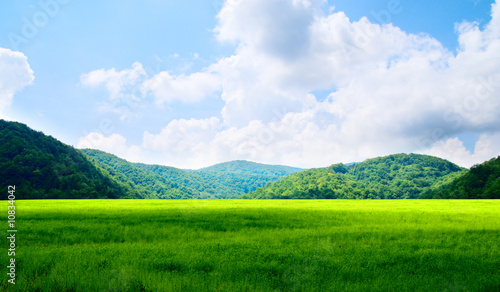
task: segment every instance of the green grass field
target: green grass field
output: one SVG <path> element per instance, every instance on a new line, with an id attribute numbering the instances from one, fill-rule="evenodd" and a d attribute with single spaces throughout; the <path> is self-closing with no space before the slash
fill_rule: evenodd
<path id="1" fill-rule="evenodd" d="M 0 285 L 1 291 L 500 291 L 500 200 L 265 200 L 40 200 L 16 202 L 16 285 L 8 283 L 7 228 L 0 232 L 4 238 L 0 258 L 4 270 Z M 7 201 L 3 203 L 5 227 L 7 225 Z"/>

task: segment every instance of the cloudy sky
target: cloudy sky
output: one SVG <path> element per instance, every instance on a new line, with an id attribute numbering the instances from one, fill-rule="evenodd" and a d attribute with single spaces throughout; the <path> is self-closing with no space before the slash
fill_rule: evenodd
<path id="1" fill-rule="evenodd" d="M 202 0 L 145 0 L 85 1 L 63 0 L 0 1 L 0 118 L 22 122 L 77 148 L 97 148 L 117 155 L 130 161 L 160 164 L 186 168 L 198 168 L 225 161 L 241 159 L 264 163 L 307 167 L 321 167 L 340 162 L 346 163 L 394 153 L 425 153 L 445 158 L 466 167 L 500 155 L 500 5 L 488 0 L 376 0 Z"/>

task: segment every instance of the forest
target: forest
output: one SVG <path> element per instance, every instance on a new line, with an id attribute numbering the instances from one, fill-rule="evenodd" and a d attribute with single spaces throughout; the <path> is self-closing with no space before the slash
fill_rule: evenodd
<path id="1" fill-rule="evenodd" d="M 97 150 L 88 149 L 80 150 L 64 144 L 56 139 L 33 130 L 24 124 L 0 120 L 0 174 L 2 178 L 1 187 L 5 188 L 9 185 L 16 185 L 20 199 L 95 199 L 103 198 L 154 199 L 229 199 L 233 198 L 250 199 L 474 199 L 491 199 L 500 198 L 500 156 L 468 169 L 462 168 L 445 159 L 419 154 L 397 154 L 369 159 L 359 163 L 335 164 L 325 168 L 303 169 L 286 166 L 261 164 L 247 161 L 232 161 L 197 170 L 188 170 L 165 166 L 129 162 L 114 155 Z M 7 192 L 3 192 L 0 197 L 5 200 Z"/>

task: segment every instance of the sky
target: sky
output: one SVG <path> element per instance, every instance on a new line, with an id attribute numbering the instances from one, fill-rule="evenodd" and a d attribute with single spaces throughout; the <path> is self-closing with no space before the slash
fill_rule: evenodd
<path id="1" fill-rule="evenodd" d="M 41 0 L 37 1 L 0 1 L 0 118 L 20 122 L 77 148 L 96 148 L 131 161 L 194 169 L 232 160 L 243 160 L 308 168 L 360 161 L 370 158 L 397 153 L 419 153 L 442 157 L 466 168 L 500 155 L 500 5 L 488 0 L 370 0 L 214 0 L 204 1 L 116 0 L 102 1 Z"/>

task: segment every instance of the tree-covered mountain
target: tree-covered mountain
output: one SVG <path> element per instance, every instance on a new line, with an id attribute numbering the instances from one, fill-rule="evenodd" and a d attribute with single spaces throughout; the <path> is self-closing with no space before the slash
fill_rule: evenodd
<path id="1" fill-rule="evenodd" d="M 435 184 L 439 183 L 443 180 L 449 179 L 449 175 L 454 177 L 465 170 L 449 161 L 432 156 L 415 154 L 397 154 L 383 157 L 379 157 L 367 160 L 361 163 L 356 164 L 350 167 L 349 172 L 355 180 L 365 183 L 367 187 L 373 190 L 385 198 L 391 199 L 400 198 L 418 198 Z"/>
<path id="2" fill-rule="evenodd" d="M 198 198 L 198 193 L 187 186 L 181 181 L 174 181 L 152 172 L 137 166 L 123 159 L 111 154 L 97 150 L 89 149 L 80 150 L 87 155 L 93 162 L 108 171 L 109 175 L 115 180 L 120 182 L 128 186 L 142 198 L 151 199 L 179 199 Z"/>
<path id="3" fill-rule="evenodd" d="M 193 171 L 202 178 L 210 182 L 216 182 L 225 187 L 229 187 L 233 195 L 228 197 L 238 197 L 242 195 L 253 191 L 267 184 L 267 183 L 277 181 L 293 173 L 301 171 L 304 169 L 278 165 L 270 165 L 238 160 L 217 164 L 213 166 Z"/>
<path id="4" fill-rule="evenodd" d="M 277 181 L 290 174 L 302 170 L 302 169 L 284 166 L 268 165 L 245 161 L 232 161 L 197 170 L 183 170 L 166 166 L 141 164 L 135 162 L 135 166 L 154 173 L 171 181 L 176 182 L 184 186 L 196 194 L 198 198 L 235 198 L 252 191 L 270 182 Z"/>
<path id="5" fill-rule="evenodd" d="M 77 150 L 60 142 L 55 139 L 40 132 L 35 131 L 20 123 L 0 120 L 0 189 L 6 190 L 9 185 L 16 185 L 16 198 L 20 199 L 95 198 L 118 198 L 133 197 L 134 193 L 125 186 L 111 179 L 105 170 L 91 163 L 84 154 Z M 0 195 L 1 199 L 7 199 L 7 192 L 3 191 Z"/>
<path id="6" fill-rule="evenodd" d="M 172 199 L 207 198 L 236 198 L 270 182 L 279 180 L 290 173 L 300 170 L 291 167 L 267 165 L 243 161 L 229 162 L 199 170 L 183 170 L 172 167 L 132 163 L 108 153 L 91 149 L 78 150 L 40 132 L 35 131 L 23 124 L 0 120 L 0 174 L 2 178 L 1 186 L 4 190 L 9 185 L 16 185 L 19 199 L 68 198 L 149 198 Z M 1 198 L 7 198 L 7 192 L 3 192 Z"/>
<path id="7" fill-rule="evenodd" d="M 40 132 L 35 131 L 20 123 L 0 120 L 0 187 L 6 191 L 8 185 L 16 185 L 16 198 L 21 199 L 94 198 L 151 198 L 168 199 L 245 198 L 330 199 L 366 199 L 370 198 L 391 199 L 420 198 L 500 198 L 500 157 L 491 160 L 466 170 L 446 160 L 431 156 L 412 154 L 398 154 L 370 159 L 360 163 L 337 164 L 324 168 L 305 170 L 284 166 L 268 165 L 244 161 L 232 161 L 197 170 L 185 170 L 164 166 L 132 163 L 108 153 L 91 149 L 78 150 Z M 3 191 L 0 198 L 6 199 L 8 192 Z"/>
<path id="8" fill-rule="evenodd" d="M 190 192 L 195 193 L 197 198 L 203 199 L 212 198 L 232 198 L 238 196 L 230 187 L 225 185 L 218 181 L 212 181 L 201 176 L 194 172 L 179 169 L 172 167 L 157 165 L 150 165 L 138 163 L 134 163 L 135 166 L 145 171 L 152 173 L 170 181 L 175 182 L 189 189 Z"/>
<path id="9" fill-rule="evenodd" d="M 233 161 L 198 170 L 183 170 L 172 167 L 128 162 L 111 154 L 96 150 L 84 149 L 83 152 L 102 168 L 106 169 L 113 179 L 131 187 L 145 198 L 183 199 L 194 198 L 204 199 L 211 198 L 236 198 L 270 182 L 276 181 L 299 169 L 288 167 L 267 165 L 244 161 Z"/>
<path id="10" fill-rule="evenodd" d="M 363 162 L 350 165 L 337 164 L 326 168 L 312 169 L 293 174 L 282 180 L 268 185 L 242 197 L 245 198 L 264 198 L 317 199 L 364 199 L 369 198 L 392 199 L 419 198 L 427 192 L 462 173 L 464 169 L 446 160 L 430 156 L 414 154 L 397 154 L 367 160 Z"/>
<path id="11" fill-rule="evenodd" d="M 270 165 L 241 160 L 232 161 L 221 163 L 208 167 L 197 170 L 197 172 L 219 172 L 228 173 L 247 174 L 266 175 L 278 177 L 284 177 L 296 172 L 303 171 L 304 169 L 286 166 L 276 165 Z"/>
<path id="12" fill-rule="evenodd" d="M 473 166 L 470 170 L 463 175 L 454 179 L 454 180 L 447 184 L 445 184 L 426 194 L 426 198 L 460 199 L 500 199 L 500 155 L 496 158 L 494 158 L 481 164 Z"/>

